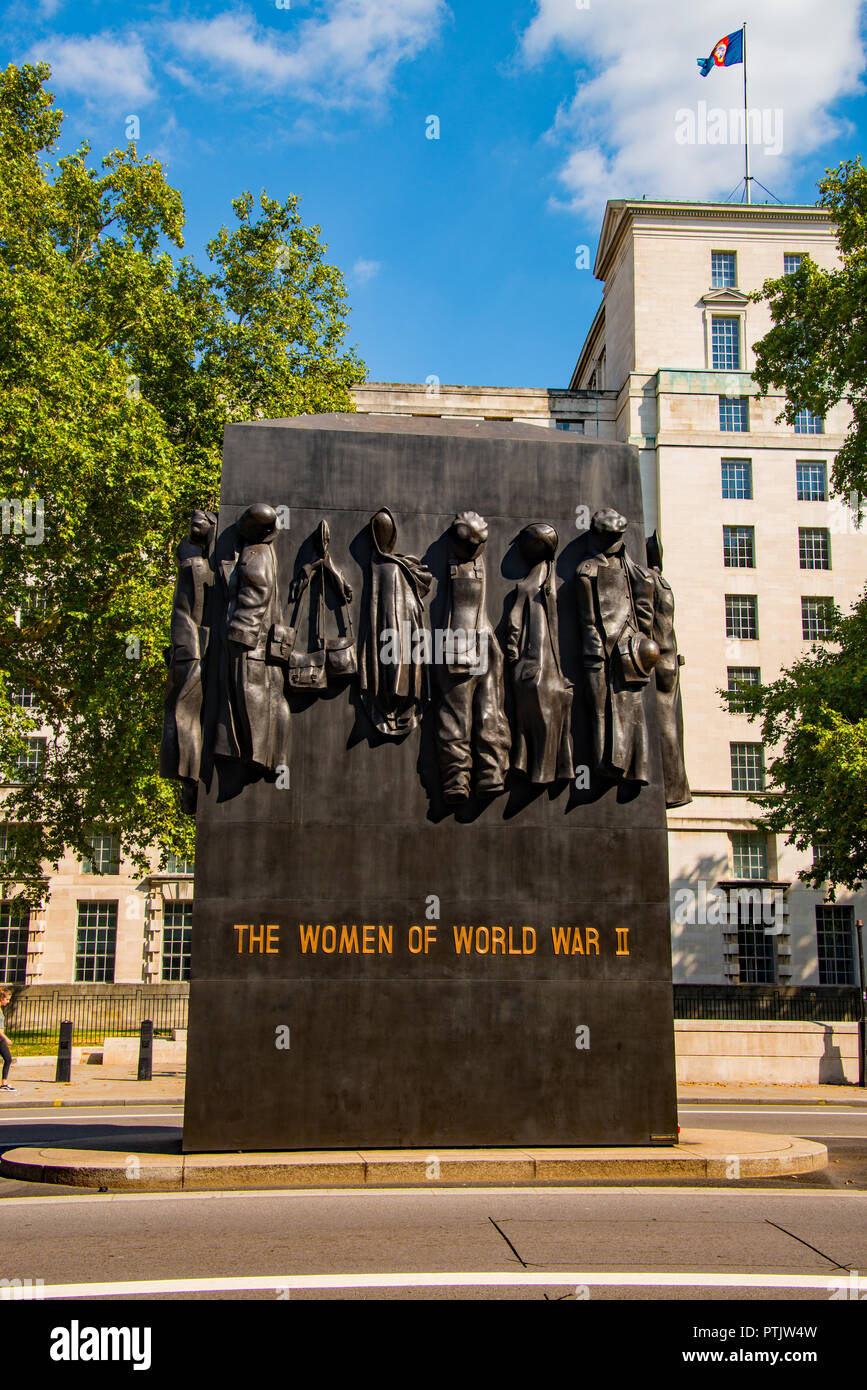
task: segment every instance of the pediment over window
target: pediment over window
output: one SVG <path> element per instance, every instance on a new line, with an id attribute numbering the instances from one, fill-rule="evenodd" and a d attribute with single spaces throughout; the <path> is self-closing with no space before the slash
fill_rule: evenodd
<path id="1" fill-rule="evenodd" d="M 708 291 L 702 298 L 700 302 L 710 307 L 717 308 L 730 308 L 737 309 L 744 308 L 749 302 L 749 296 L 741 291 L 733 287 L 714 289 Z"/>

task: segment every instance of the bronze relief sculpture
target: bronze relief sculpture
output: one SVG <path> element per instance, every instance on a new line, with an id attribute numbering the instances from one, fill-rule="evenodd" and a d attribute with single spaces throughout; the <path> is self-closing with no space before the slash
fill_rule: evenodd
<path id="1" fill-rule="evenodd" d="M 173 601 L 170 634 L 171 646 L 164 651 L 168 669 L 163 732 L 160 754 L 161 776 L 182 781 L 182 808 L 189 814 L 195 813 L 199 778 L 202 767 L 203 737 L 202 723 L 206 665 L 208 656 L 213 588 L 212 556 L 216 537 L 217 518 L 213 513 L 197 510 L 192 513 L 188 538 L 178 546 L 178 569 Z"/>
<path id="2" fill-rule="evenodd" d="M 560 663 L 556 593 L 552 566 L 559 540 L 556 530 L 550 525 L 539 523 L 524 527 L 518 539 L 519 550 L 531 570 L 517 585 L 515 599 L 507 618 L 507 654 L 513 702 L 513 730 L 512 767 L 526 775 L 531 782 L 545 784 L 573 776 L 573 752 L 570 728 L 573 692 L 571 683 L 565 679 Z"/>
<path id="3" fill-rule="evenodd" d="M 683 717 L 680 678 L 680 669 L 685 660 L 678 653 L 674 624 L 674 596 L 670 585 L 662 573 L 662 546 L 656 530 L 646 543 L 647 559 L 654 585 L 653 636 L 660 649 L 660 656 L 655 668 L 656 699 L 665 788 L 666 806 L 671 807 L 686 805 L 692 800 L 685 767 L 683 744 Z"/>
<path id="4" fill-rule="evenodd" d="M 269 636 L 282 617 L 274 542 L 277 531 L 277 514 L 271 506 L 259 502 L 246 509 L 237 523 L 236 558 L 234 565 L 226 561 L 223 573 L 227 583 L 224 687 L 220 690 L 221 707 L 214 753 L 231 758 L 273 775 L 289 761 L 289 709 L 285 699 L 283 670 L 269 651 Z"/>
<path id="5" fill-rule="evenodd" d="M 412 730 L 419 722 L 429 694 L 428 673 L 423 637 L 425 630 L 424 600 L 434 580 L 429 570 L 417 557 L 396 553 L 397 525 L 389 508 L 380 508 L 368 523 L 371 543 L 368 592 L 358 642 L 358 670 L 361 698 L 364 709 L 377 731 L 384 736 L 399 738 Z"/>
<path id="6" fill-rule="evenodd" d="M 468 511 L 457 514 L 448 531 L 450 557 L 445 659 L 437 664 L 440 697 L 436 713 L 436 738 L 443 794 L 447 801 L 460 802 L 470 797 L 471 781 L 477 797 L 488 798 L 503 792 L 509 761 L 511 735 L 504 708 L 503 655 L 487 614 L 485 563 L 482 554 L 488 538 L 487 522 L 475 512 Z"/>
<path id="7" fill-rule="evenodd" d="M 291 627 L 280 629 L 280 653 L 288 665 L 287 686 L 301 691 L 320 689 L 356 674 L 357 666 L 351 611 L 352 590 L 342 573 L 334 564 L 330 554 L 330 529 L 326 520 L 321 520 L 315 535 L 317 558 L 302 567 L 290 587 L 289 600 L 295 605 Z M 307 622 L 299 629 L 298 620 L 305 591 L 309 602 Z M 332 612 L 338 632 L 327 634 L 328 616 Z M 333 608 L 327 603 L 330 595 Z"/>
<path id="8" fill-rule="evenodd" d="M 626 518 L 611 508 L 602 508 L 592 516 L 590 534 L 593 553 L 579 565 L 577 573 L 577 605 L 591 723 L 595 770 L 605 777 L 643 785 L 650 782 L 650 750 L 643 695 L 661 653 L 653 637 L 654 583 L 650 573 L 631 559 L 625 549 Z"/>

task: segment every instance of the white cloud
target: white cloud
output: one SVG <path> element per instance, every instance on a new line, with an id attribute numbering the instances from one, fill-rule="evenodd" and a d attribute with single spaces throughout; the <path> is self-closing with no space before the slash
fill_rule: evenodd
<path id="1" fill-rule="evenodd" d="M 727 115 L 743 107 L 743 66 L 737 65 L 701 77 L 695 60 L 710 53 L 717 40 L 747 19 L 749 106 L 766 114 L 763 139 L 751 143 L 751 172 L 782 198 L 793 173 L 803 172 L 805 157 L 847 127 L 834 118 L 831 108 L 840 98 L 858 91 L 865 57 L 859 26 L 861 0 L 837 0 L 819 7 L 814 0 L 745 0 L 735 13 L 729 0 L 669 0 L 664 8 L 641 0 L 592 0 L 588 9 L 578 9 L 575 0 L 537 0 L 537 12 L 522 37 L 521 54 L 526 64 L 537 65 L 555 50 L 582 64 L 575 91 L 559 108 L 549 138 L 568 149 L 557 173 L 565 198 L 554 205 L 599 216 L 606 198 L 631 197 L 710 199 L 728 195 L 743 172 L 743 140 Z M 714 107 L 726 111 L 725 143 L 679 143 L 689 132 L 683 111 L 693 111 L 696 136 L 712 133 L 706 119 Z M 706 103 L 704 127 L 699 105 Z"/>
<path id="2" fill-rule="evenodd" d="M 190 64 L 198 62 L 252 89 L 290 92 L 296 96 L 344 105 L 375 101 L 386 93 L 398 63 L 414 57 L 436 37 L 447 10 L 443 0 L 328 0 L 323 18 L 295 19 L 293 11 L 277 11 L 285 20 L 285 28 L 261 25 L 248 10 L 226 12 L 209 20 L 179 21 L 168 25 L 167 36 Z"/>
<path id="3" fill-rule="evenodd" d="M 122 103 L 132 108 L 146 104 L 156 95 L 149 60 L 141 41 L 133 34 L 121 39 L 106 34 L 88 37 L 58 36 L 32 48 L 28 55 L 30 62 L 47 61 L 52 68 L 51 89 L 72 90 L 88 99 L 111 103 Z"/>
<path id="4" fill-rule="evenodd" d="M 382 262 L 360 258 L 354 263 L 351 273 L 355 281 L 360 285 L 364 285 L 377 276 L 382 268 Z"/>

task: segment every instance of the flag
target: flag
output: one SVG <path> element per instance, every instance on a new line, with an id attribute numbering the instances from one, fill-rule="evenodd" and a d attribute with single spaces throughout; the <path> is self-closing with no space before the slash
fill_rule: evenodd
<path id="1" fill-rule="evenodd" d="M 726 67 L 743 62 L 743 28 L 722 38 L 715 46 L 710 56 L 705 59 L 696 59 L 701 75 L 705 78 L 715 66 Z"/>

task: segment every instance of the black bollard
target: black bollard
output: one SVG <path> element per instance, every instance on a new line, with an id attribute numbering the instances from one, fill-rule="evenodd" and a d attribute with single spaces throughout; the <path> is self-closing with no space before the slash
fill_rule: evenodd
<path id="1" fill-rule="evenodd" d="M 71 1082 L 71 1055 L 73 1032 L 73 1023 L 69 1021 L 61 1021 L 60 1026 L 55 1081 L 67 1083 Z"/>
<path id="2" fill-rule="evenodd" d="M 145 1019 L 140 1026 L 140 1047 L 138 1067 L 138 1081 L 152 1080 L 153 1052 L 153 1022 Z"/>

